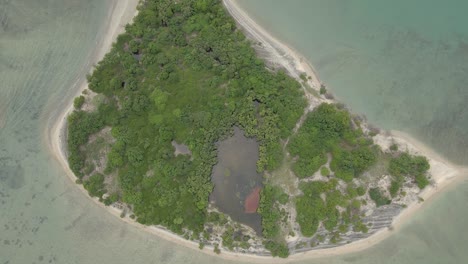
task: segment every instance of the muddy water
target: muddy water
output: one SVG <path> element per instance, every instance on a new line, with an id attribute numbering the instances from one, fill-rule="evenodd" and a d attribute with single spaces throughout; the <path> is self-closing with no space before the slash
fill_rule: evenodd
<path id="1" fill-rule="evenodd" d="M 261 219 L 259 213 L 247 213 L 244 205 L 246 197 L 257 187 L 262 187 L 262 176 L 256 172 L 256 163 L 259 157 L 259 143 L 254 139 L 245 137 L 243 131 L 235 126 L 234 131 L 234 135 L 227 139 L 218 143 L 218 162 L 213 169 L 212 180 L 215 186 L 210 198 L 211 203 L 215 205 L 220 211 L 229 215 L 235 220 L 245 224 L 253 228 L 257 233 L 261 233 Z"/>

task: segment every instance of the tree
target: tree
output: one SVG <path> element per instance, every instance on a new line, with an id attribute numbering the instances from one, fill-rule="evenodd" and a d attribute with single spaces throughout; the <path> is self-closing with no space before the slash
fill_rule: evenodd
<path id="1" fill-rule="evenodd" d="M 371 199 L 375 202 L 377 207 L 379 207 L 385 205 L 390 204 L 391 201 L 383 195 L 379 189 L 377 188 L 371 188 L 369 191 L 369 195 Z"/>
<path id="2" fill-rule="evenodd" d="M 101 174 L 97 173 L 97 174 L 92 175 L 89 179 L 83 182 L 83 184 L 84 188 L 88 191 L 89 195 L 93 197 L 97 197 L 101 198 L 102 196 L 106 191 L 104 188 L 104 176 Z"/>
<path id="3" fill-rule="evenodd" d="M 324 176 L 329 176 L 330 174 L 330 172 L 328 168 L 324 166 L 324 167 L 321 168 L 321 175 Z"/>
<path id="4" fill-rule="evenodd" d="M 429 183 L 426 174 L 430 167 L 428 160 L 422 156 L 413 156 L 406 152 L 401 154 L 397 157 L 391 159 L 389 166 L 389 170 L 390 174 L 396 177 L 399 182 L 403 181 L 403 177 L 410 177 L 414 179 L 420 189 L 425 188 Z"/>
<path id="5" fill-rule="evenodd" d="M 81 95 L 81 96 L 75 98 L 74 101 L 74 107 L 75 109 L 80 110 L 85 101 L 85 97 Z"/>

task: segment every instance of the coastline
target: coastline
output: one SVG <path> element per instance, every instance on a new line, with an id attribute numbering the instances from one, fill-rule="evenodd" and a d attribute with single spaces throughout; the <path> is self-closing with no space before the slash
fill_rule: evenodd
<path id="1" fill-rule="evenodd" d="M 286 259 L 274 258 L 270 256 L 262 256 L 224 251 L 219 255 L 213 252 L 213 247 L 209 246 L 200 251 L 196 242 L 187 240 L 160 227 L 154 226 L 145 226 L 125 216 L 122 220 L 135 227 L 152 233 L 160 237 L 185 247 L 194 249 L 195 251 L 230 260 L 245 261 L 260 263 L 282 263 L 314 258 L 319 258 L 350 253 L 366 249 L 378 243 L 393 232 L 385 228 L 367 238 L 345 245 L 333 248 L 317 249 L 295 254 Z M 237 22 L 249 35 L 263 43 L 263 47 L 276 54 L 277 60 L 272 62 L 281 65 L 295 78 L 300 80 L 300 73 L 304 72 L 312 78 L 306 82 L 315 89 L 320 89 L 320 81 L 312 66 L 298 53 L 286 45 L 277 40 L 259 26 L 241 10 L 234 0 L 222 0 L 225 6 Z M 436 182 L 436 187 L 428 187 L 419 195 L 427 201 L 433 198 L 448 187 L 462 178 L 457 176 L 468 172 L 465 168 L 458 167 L 440 157 L 421 143 L 400 132 L 392 131 L 396 141 L 409 146 L 408 148 L 427 156 L 431 162 L 431 174 L 436 173 L 433 177 Z M 136 11 L 139 0 L 123 0 L 114 2 L 112 14 L 98 48 L 91 60 L 91 65 L 100 61 L 110 49 L 117 36 L 124 31 L 124 25 L 131 21 Z M 63 168 L 67 175 L 73 183 L 77 179 L 68 166 L 65 149 L 66 118 L 73 109 L 72 101 L 74 97 L 66 100 L 64 110 L 49 128 L 47 142 L 54 157 Z M 427 203 L 416 203 L 412 204 L 393 220 L 393 227 L 398 228 L 416 211 Z M 90 197 L 82 185 L 76 185 L 85 195 L 99 206 L 119 218 L 121 210 L 111 206 L 106 206 L 95 199 Z M 78 94 L 87 87 L 87 79 L 83 76 L 75 85 Z M 387 140 L 392 137 L 382 135 L 382 140 Z M 307 93 L 310 102 L 313 96 Z M 238 15 L 232 15 L 234 11 Z"/>
<path id="2" fill-rule="evenodd" d="M 247 37 L 261 44 L 261 49 L 272 55 L 268 57 L 268 63 L 284 68 L 291 76 L 301 82 L 300 73 L 306 73 L 309 78 L 307 82 L 308 85 L 318 91 L 322 84 L 316 71 L 311 63 L 298 52 L 291 47 L 280 41 L 273 36 L 266 30 L 259 25 L 246 13 L 242 9 L 237 3 L 236 0 L 222 0 L 225 7 L 229 13 L 231 15 Z"/>
<path id="3" fill-rule="evenodd" d="M 416 212 L 421 208 L 425 206 L 428 202 L 448 188 L 463 180 L 464 176 L 468 175 L 468 168 L 455 165 L 445 159 L 439 155 L 433 150 L 404 132 L 396 131 L 383 131 L 373 138 L 377 144 L 386 149 L 390 146 L 391 142 L 395 142 L 400 146 L 404 147 L 413 154 L 418 154 L 426 156 L 430 162 L 431 168 L 429 172 L 432 177 L 434 184 L 427 187 L 417 195 L 425 201 L 423 202 L 414 201 L 392 220 L 391 228 L 393 230 L 399 228 Z M 314 69 L 301 54 L 272 36 L 271 34 L 260 26 L 242 10 L 235 0 L 222 0 L 228 11 L 246 35 L 255 41 L 261 43 L 260 49 L 270 54 L 266 59 L 273 59 L 274 63 L 286 70 L 293 77 L 301 83 L 300 76 L 302 72 L 311 77 L 306 83 L 311 87 L 318 91 L 321 84 L 316 72 Z M 287 259 L 295 260 L 344 254 L 363 250 L 371 247 L 388 237 L 393 232 L 388 228 L 384 228 L 373 234 L 369 237 L 341 246 L 330 248 L 310 250 L 302 253 L 297 253 L 291 256 Z M 309 110 L 313 109 L 318 103 L 325 102 L 337 102 L 332 100 L 322 99 L 315 98 L 304 89 L 310 104 Z M 277 59 L 272 58 L 275 55 Z"/>

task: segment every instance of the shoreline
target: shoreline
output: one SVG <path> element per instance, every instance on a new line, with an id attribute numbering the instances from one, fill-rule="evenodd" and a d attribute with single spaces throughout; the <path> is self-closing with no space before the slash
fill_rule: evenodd
<path id="1" fill-rule="evenodd" d="M 404 132 L 396 131 L 382 131 L 374 139 L 378 145 L 383 145 L 387 143 L 387 148 L 389 147 L 388 142 L 394 141 L 401 145 L 405 146 L 410 152 L 423 155 L 427 157 L 431 165 L 430 174 L 434 183 L 418 193 L 418 196 L 425 200 L 422 203 L 417 201 L 413 202 L 393 219 L 391 226 L 393 230 L 402 227 L 412 215 L 421 208 L 426 206 L 427 202 L 431 200 L 448 188 L 463 180 L 468 173 L 468 168 L 455 165 L 442 157 L 433 150 Z M 311 77 L 306 83 L 316 90 L 320 89 L 321 84 L 316 72 L 311 65 L 301 54 L 274 37 L 254 21 L 238 4 L 235 0 L 222 0 L 228 11 L 246 35 L 255 41 L 261 43 L 261 49 L 271 54 L 267 59 L 275 56 L 279 57 L 272 62 L 283 68 L 293 77 L 301 83 L 300 74 L 303 73 Z M 310 250 L 302 253 L 297 253 L 288 257 L 288 259 L 300 260 L 310 258 L 344 254 L 363 250 L 372 247 L 389 236 L 393 232 L 388 228 L 384 228 L 366 238 L 352 242 L 348 244 L 330 248 Z M 324 102 L 337 102 L 334 100 L 316 99 L 306 91 L 306 95 L 309 100 L 309 110 L 315 106 L 317 101 Z"/>
<path id="2" fill-rule="evenodd" d="M 305 73 L 311 78 L 306 82 L 313 88 L 319 90 L 322 84 L 317 72 L 311 63 L 296 50 L 274 37 L 270 33 L 255 22 L 238 4 L 235 0 L 222 0 L 224 6 L 247 37 L 261 43 L 263 49 L 272 54 L 270 63 L 278 65 L 287 70 L 292 77 L 300 80 L 300 73 Z"/>
<path id="3" fill-rule="evenodd" d="M 169 241 L 205 254 L 229 260 L 245 261 L 259 263 L 282 263 L 314 258 L 319 258 L 344 254 L 363 250 L 372 246 L 388 237 L 393 231 L 383 229 L 367 238 L 341 246 L 322 249 L 317 249 L 291 255 L 286 260 L 272 257 L 226 251 L 222 251 L 219 255 L 213 252 L 213 247 L 207 245 L 202 251 L 198 247 L 198 243 L 184 238 L 158 226 L 148 226 L 140 224 L 126 216 L 121 220 L 141 230 L 149 232 Z M 255 39 L 260 38 L 261 42 L 267 44 L 266 48 L 278 56 L 276 61 L 271 62 L 281 65 L 296 79 L 300 79 L 300 73 L 304 72 L 312 78 L 306 82 L 315 89 L 320 89 L 320 81 L 312 66 L 298 53 L 273 37 L 259 26 L 232 0 L 223 0 L 224 5 L 243 30 L 251 30 L 245 34 L 249 34 Z M 462 178 L 458 176 L 468 172 L 465 168 L 457 167 L 440 157 L 421 143 L 400 132 L 391 131 L 392 134 L 396 135 L 395 140 L 399 140 L 428 157 L 431 162 L 431 173 L 433 169 L 433 162 L 443 165 L 440 169 L 445 168 L 444 175 L 433 176 L 437 183 L 436 187 L 429 186 L 419 195 L 427 200 L 423 203 L 412 203 L 393 220 L 392 226 L 396 228 L 401 227 L 414 212 L 425 205 L 427 201 L 433 199 L 437 195 Z M 69 168 L 65 148 L 66 119 L 73 109 L 73 98 L 64 99 L 64 111 L 59 113 L 57 119 L 52 121 L 53 126 L 47 126 L 47 143 L 53 156 L 63 168 L 70 180 L 83 192 L 86 197 L 108 212 L 120 218 L 121 209 L 110 206 L 106 206 L 94 198 L 90 197 L 82 185 L 75 184 L 77 178 Z M 92 65 L 100 61 L 109 50 L 119 34 L 123 32 L 125 24 L 131 21 L 136 13 L 136 6 L 140 0 L 125 0 L 114 3 L 108 23 L 105 27 L 103 36 L 98 47 L 91 57 L 89 64 Z M 87 81 L 84 75 L 75 84 L 77 96 L 87 87 Z M 237 12 L 237 16 L 231 12 Z"/>

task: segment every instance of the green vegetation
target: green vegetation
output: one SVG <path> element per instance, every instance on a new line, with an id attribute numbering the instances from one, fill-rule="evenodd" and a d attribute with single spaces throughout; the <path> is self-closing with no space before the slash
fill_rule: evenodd
<path id="1" fill-rule="evenodd" d="M 296 199 L 297 220 L 301 228 L 302 235 L 310 237 L 314 235 L 318 227 L 320 222 L 323 222 L 326 229 L 331 230 L 338 225 L 338 221 L 340 217 L 340 213 L 336 208 L 336 206 L 341 206 L 345 207 L 347 201 L 340 191 L 336 190 L 337 183 L 336 179 L 328 182 L 316 181 L 301 184 L 300 188 L 304 194 Z M 320 196 L 325 195 L 325 200 Z"/>
<path id="2" fill-rule="evenodd" d="M 208 222 L 222 226 L 227 224 L 228 223 L 228 219 L 224 214 L 215 212 L 210 212 L 207 216 L 206 221 Z"/>
<path id="3" fill-rule="evenodd" d="M 379 207 L 385 205 L 390 204 L 391 201 L 387 198 L 382 193 L 379 189 L 380 188 L 371 188 L 369 191 L 369 195 L 371 199 L 375 202 L 377 207 Z"/>
<path id="4" fill-rule="evenodd" d="M 404 182 L 405 178 L 409 178 L 413 180 L 417 185 L 420 189 L 424 189 L 429 183 L 426 175 L 428 170 L 429 170 L 430 166 L 426 158 L 422 156 L 413 156 L 407 153 L 402 153 L 396 157 L 392 158 L 389 165 L 389 171 L 393 178 L 389 191 L 392 197 L 395 197 L 399 192 Z"/>
<path id="5" fill-rule="evenodd" d="M 260 202 L 258 212 L 262 217 L 262 228 L 263 226 L 262 235 L 268 239 L 277 237 L 280 231 L 279 222 L 281 218 L 281 215 L 278 202 L 279 197 L 283 194 L 279 187 L 274 187 L 270 185 L 266 185 L 261 192 Z"/>
<path id="6" fill-rule="evenodd" d="M 264 244 L 266 249 L 267 249 L 271 252 L 272 256 L 277 256 L 283 258 L 287 258 L 289 255 L 289 249 L 286 243 L 276 243 L 273 241 L 269 240 Z"/>
<path id="7" fill-rule="evenodd" d="M 286 204 L 289 199 L 288 195 L 283 192 L 279 187 L 267 184 L 261 191 L 260 203 L 257 211 L 262 217 L 262 236 L 266 239 L 265 246 L 274 256 L 287 257 L 289 253 L 284 237 L 281 234 L 281 225 L 282 213 L 279 206 L 281 204 Z"/>
<path id="8" fill-rule="evenodd" d="M 118 180 L 118 192 L 108 203 L 117 199 L 130 205 L 137 221 L 143 224 L 158 224 L 180 234 L 186 229 L 202 233 L 207 217 L 208 197 L 213 188 L 210 178 L 211 170 L 216 161 L 216 142 L 228 135 L 234 126 L 242 127 L 248 137 L 254 137 L 260 142 L 260 157 L 257 164 L 259 172 L 277 169 L 283 159 L 281 141 L 289 137 L 306 104 L 299 83 L 282 72 L 272 72 L 266 69 L 263 61 L 257 58 L 250 44 L 236 27 L 235 22 L 226 13 L 220 1 L 209 0 L 199 1 L 181 1 L 149 0 L 142 3 L 133 24 L 126 26 L 126 33 L 119 36 L 117 42 L 88 78 L 90 90 L 98 94 L 99 102 L 96 111 L 91 113 L 80 110 L 83 99 L 76 99 L 77 108 L 68 118 L 68 146 L 70 167 L 80 179 L 97 172 L 94 167 L 85 168 L 88 153 L 83 150 L 90 136 L 107 127 L 112 127 L 111 133 L 115 142 L 107 155 L 105 174 Z M 175 157 L 171 140 L 187 145 L 193 156 L 181 155 Z M 103 189 L 95 186 L 104 175 L 90 178 L 89 188 L 94 195 L 102 196 Z M 280 203 L 288 202 L 286 196 L 274 198 Z M 285 256 L 284 249 L 275 247 L 278 254 Z"/>
<path id="9" fill-rule="evenodd" d="M 337 189 L 338 182 L 335 178 L 327 182 L 321 181 L 317 181 L 302 183 L 300 187 L 304 194 L 296 199 L 297 220 L 300 225 L 303 236 L 311 237 L 315 234 L 320 223 L 322 223 L 326 230 L 330 231 L 333 235 L 332 237 L 335 242 L 339 242 L 340 238 L 338 233 L 344 233 L 348 231 L 350 225 L 352 225 L 354 231 L 367 233 L 368 227 L 362 223 L 361 216 L 361 201 L 352 197 L 365 195 L 361 191 L 354 188 L 348 188 L 346 195 Z M 345 209 L 341 214 L 337 207 Z"/>
<path id="10" fill-rule="evenodd" d="M 392 198 L 396 197 L 398 193 L 399 192 L 402 185 L 402 182 L 399 180 L 392 180 L 391 184 L 389 188 L 389 192 Z"/>
<path id="11" fill-rule="evenodd" d="M 412 156 L 407 153 L 401 153 L 397 158 L 392 158 L 390 162 L 389 169 L 390 174 L 396 178 L 396 182 L 400 182 L 403 181 L 404 177 L 410 177 L 416 182 L 417 186 L 421 189 L 425 188 L 429 183 L 426 175 L 428 170 L 429 170 L 430 166 L 426 158 L 422 156 Z M 392 187 L 395 189 L 396 187 Z"/>
<path id="12" fill-rule="evenodd" d="M 327 177 L 326 181 L 301 181 L 299 185 L 302 195 L 291 197 L 283 191 L 292 187 L 276 186 L 267 180 L 261 192 L 258 212 L 262 218 L 263 243 L 273 256 L 287 257 L 290 252 L 284 236 L 290 232 L 286 226 L 287 214 L 284 205 L 295 204 L 298 222 L 303 236 L 314 236 L 320 224 L 329 232 L 332 243 L 340 242 L 340 234 L 348 231 L 367 232 L 369 227 L 361 220 L 361 206 L 367 203 L 363 198 L 368 188 L 357 180 L 382 157 L 381 150 L 361 130 L 358 121 L 339 105 L 322 104 L 308 114 L 297 133 L 291 133 L 307 105 L 299 83 L 283 72 L 266 69 L 264 62 L 256 57 L 250 43 L 227 14 L 219 0 L 149 0 L 141 2 L 138 15 L 116 42 L 113 47 L 88 78 L 89 89 L 98 94 L 92 101 L 96 108 L 92 113 L 82 109 L 86 97 L 80 96 L 74 100 L 75 111 L 68 117 L 68 134 L 67 141 L 69 166 L 92 197 L 98 197 L 107 205 L 117 202 L 127 203 L 132 217 L 141 224 L 164 226 L 176 233 L 191 239 L 202 238 L 199 248 L 203 248 L 210 235 L 206 225 L 217 225 L 227 227 L 222 235 L 223 246 L 229 249 L 249 247 L 249 237 L 238 233 L 237 227 L 224 226 L 233 222 L 221 213 L 208 213 L 208 200 L 213 188 L 210 176 L 217 159 L 216 143 L 230 135 L 234 126 L 240 127 L 247 137 L 254 137 L 259 143 L 258 173 L 278 171 L 282 164 L 289 178 L 289 161 L 295 175 L 301 179 L 309 177 L 319 170 L 322 175 Z M 428 183 L 426 175 L 429 165 L 425 157 L 413 157 L 406 153 L 397 156 L 397 149 L 391 148 L 395 157 L 390 160 L 389 171 L 394 178 L 389 190 L 393 198 L 397 196 L 406 177 L 410 177 L 422 190 Z M 391 202 L 378 188 L 368 190 L 370 197 L 380 206 Z M 173 140 L 189 147 L 191 155 L 174 155 Z M 219 244 L 214 244 L 214 252 L 220 253 Z M 326 94 L 326 89 L 322 86 L 319 93 Z M 285 158 L 285 152 L 289 152 L 292 157 Z M 318 242 L 326 238 L 317 236 Z M 100 164 L 89 163 L 98 160 Z"/>
<path id="13" fill-rule="evenodd" d="M 236 232 L 236 231 L 233 227 L 229 226 L 223 234 L 222 237 L 223 242 L 222 245 L 232 251 L 235 247 L 238 247 L 246 249 L 250 247 L 250 245 L 247 241 L 251 238 L 248 236 L 243 235 L 242 232 Z"/>
<path id="14" fill-rule="evenodd" d="M 297 156 L 297 160 L 292 168 L 295 174 L 300 178 L 304 178 L 310 176 L 327 162 L 327 153 L 331 153 L 333 158 L 330 164 L 330 167 L 337 177 L 347 182 L 360 175 L 369 167 L 376 162 L 376 155 L 377 151 L 376 147 L 372 145 L 372 141 L 366 138 L 360 129 L 354 129 L 349 113 L 345 110 L 338 109 L 335 105 L 327 104 L 322 104 L 308 115 L 304 123 L 297 133 L 292 137 L 289 146 L 289 151 L 293 156 Z"/>
<path id="15" fill-rule="evenodd" d="M 323 85 L 321 85 L 320 90 L 320 94 L 322 95 L 327 93 L 326 87 Z"/>
<path id="16" fill-rule="evenodd" d="M 366 191 L 366 189 L 362 186 L 360 186 L 356 188 L 356 193 L 357 191 L 358 196 L 362 196 L 365 195 Z"/>
<path id="17" fill-rule="evenodd" d="M 354 231 L 367 232 L 368 228 L 362 222 L 360 216 L 361 200 L 355 200 L 356 197 L 363 196 L 366 192 L 366 187 L 358 186 L 351 182 L 354 178 L 358 178 L 376 162 L 381 152 L 371 139 L 365 136 L 357 124 L 352 119 L 347 111 L 335 105 L 329 104 L 322 104 L 313 111 L 309 113 L 303 125 L 299 130 L 297 134 L 293 135 L 288 146 L 290 153 L 295 157 L 296 161 L 292 168 L 294 172 L 300 179 L 311 176 L 321 167 L 320 171 L 321 175 L 326 176 L 330 175 L 329 169 L 323 165 L 327 162 L 329 156 L 333 157 L 329 165 L 334 175 L 329 181 L 314 181 L 300 184 L 303 195 L 296 198 L 297 220 L 304 236 L 314 236 L 320 223 L 334 235 L 330 238 L 336 243 L 340 240 L 339 232 L 345 232 L 351 224 Z M 371 190 L 371 196 L 378 200 L 378 207 L 383 203 L 388 204 L 389 200 L 382 201 L 382 197 L 375 194 L 375 191 Z M 346 193 L 342 193 L 338 188 L 338 180 L 342 180 L 347 184 Z M 337 206 L 347 210 L 340 213 Z"/>
<path id="18" fill-rule="evenodd" d="M 326 167 L 325 166 L 321 168 L 321 172 L 320 170 L 322 176 L 329 176 L 330 174 L 330 170 Z"/>
<path id="19" fill-rule="evenodd" d="M 107 206 L 112 204 L 118 201 L 119 199 L 119 194 L 117 193 L 113 193 L 111 194 L 107 197 L 106 198 L 105 200 L 104 198 L 104 204 Z M 133 219 L 136 217 L 132 214 L 131 217 Z"/>
<path id="20" fill-rule="evenodd" d="M 220 254 L 221 252 L 220 248 L 219 250 L 219 246 L 220 245 L 216 244 L 215 243 L 213 251 L 217 254 Z"/>
<path id="21" fill-rule="evenodd" d="M 81 111 L 74 111 L 67 119 L 68 123 L 68 127 L 67 148 L 69 153 L 68 160 L 69 165 L 71 169 L 77 177 L 81 179 L 85 175 L 82 171 L 84 166 L 84 162 L 86 157 L 84 152 L 80 151 L 80 146 L 84 145 L 87 142 L 90 135 L 97 132 L 105 126 L 102 120 L 100 115 L 95 113 L 88 113 Z"/>
<path id="22" fill-rule="evenodd" d="M 84 187 L 88 192 L 91 197 L 97 197 L 101 198 L 102 196 L 106 191 L 104 185 L 104 176 L 101 174 L 97 173 L 89 177 L 90 178 L 82 183 Z"/>
<path id="23" fill-rule="evenodd" d="M 367 233 L 368 231 L 368 227 L 361 221 L 357 221 L 354 225 L 353 231 L 358 232 Z"/>
<path id="24" fill-rule="evenodd" d="M 75 109 L 81 109 L 81 108 L 85 101 L 85 97 L 84 96 L 80 96 L 75 98 L 73 104 Z"/>
<path id="25" fill-rule="evenodd" d="M 299 76 L 302 81 L 306 82 L 308 78 L 306 74 L 305 73 L 301 73 L 300 76 Z"/>

